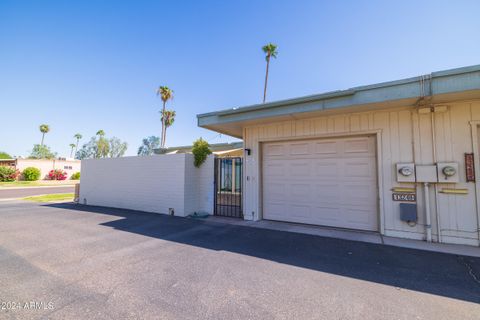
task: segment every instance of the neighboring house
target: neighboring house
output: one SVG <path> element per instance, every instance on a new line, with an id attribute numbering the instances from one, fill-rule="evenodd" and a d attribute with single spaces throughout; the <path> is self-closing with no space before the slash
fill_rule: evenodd
<path id="1" fill-rule="evenodd" d="M 59 169 L 64 170 L 67 174 L 67 180 L 74 172 L 80 172 L 81 166 L 81 160 L 59 159 L 2 159 L 0 162 L 0 166 L 8 166 L 13 167 L 17 169 L 21 172 L 28 167 L 34 167 L 40 169 L 41 173 L 41 179 L 48 179 L 48 174 L 51 170 L 55 169 Z"/>
<path id="2" fill-rule="evenodd" d="M 243 142 L 234 142 L 232 143 L 226 143 L 210 144 L 210 148 L 213 154 L 220 157 L 234 156 L 243 157 Z M 155 154 L 168 154 L 187 153 L 191 153 L 193 146 L 183 146 L 171 147 L 164 149 L 154 149 Z"/>
<path id="3" fill-rule="evenodd" d="M 479 246 L 480 218 L 480 65 L 432 73 L 424 76 L 353 88 L 346 90 L 202 114 L 198 115 L 198 126 L 244 140 L 243 201 L 243 218 L 249 220 L 266 219 L 378 232 L 387 236 Z"/>

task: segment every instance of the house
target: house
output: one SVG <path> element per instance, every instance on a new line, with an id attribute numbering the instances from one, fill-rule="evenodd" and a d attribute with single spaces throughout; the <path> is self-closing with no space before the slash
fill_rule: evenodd
<path id="1" fill-rule="evenodd" d="M 14 168 L 22 172 L 25 168 L 29 167 L 33 167 L 38 168 L 41 172 L 40 179 L 48 179 L 48 174 L 51 170 L 56 169 L 61 169 L 67 173 L 67 179 L 70 178 L 73 173 L 80 172 L 81 166 L 81 161 L 72 159 L 61 158 L 57 159 L 23 159 L 20 158 L 16 159 L 0 159 L 0 166 L 9 166 Z"/>
<path id="2" fill-rule="evenodd" d="M 242 207 L 243 219 L 257 221 L 263 219 L 377 232 L 385 236 L 479 246 L 480 220 L 480 167 L 479 163 L 480 107 L 480 65 L 432 73 L 423 76 L 280 101 L 229 109 L 198 115 L 198 126 L 244 140 L 242 184 Z"/>

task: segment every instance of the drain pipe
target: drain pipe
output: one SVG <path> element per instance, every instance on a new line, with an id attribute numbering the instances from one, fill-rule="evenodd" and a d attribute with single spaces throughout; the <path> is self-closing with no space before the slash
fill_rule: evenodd
<path id="1" fill-rule="evenodd" d="M 427 242 L 432 242 L 431 220 L 430 200 L 429 197 L 429 183 L 425 181 L 424 186 L 424 196 L 425 202 L 426 222 L 426 234 Z"/>
<path id="2" fill-rule="evenodd" d="M 437 158 L 436 137 L 436 132 L 435 127 L 436 123 L 435 118 L 435 109 L 432 105 L 431 110 L 431 125 L 432 143 L 433 163 L 436 164 L 437 162 Z M 440 225 L 441 227 L 440 220 L 439 208 L 438 197 L 439 197 L 438 188 L 437 184 L 434 185 L 435 205 L 435 210 L 436 222 L 437 232 L 438 242 L 442 244 L 441 232 Z M 430 86 L 431 88 L 431 83 Z"/>

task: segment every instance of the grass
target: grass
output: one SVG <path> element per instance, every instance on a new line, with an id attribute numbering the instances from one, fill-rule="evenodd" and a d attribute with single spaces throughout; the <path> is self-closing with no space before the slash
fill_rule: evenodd
<path id="1" fill-rule="evenodd" d="M 52 181 L 53 182 L 37 181 L 22 181 L 4 182 L 0 182 L 0 187 L 27 187 L 32 186 L 30 187 L 43 186 L 47 186 L 64 185 L 68 186 L 69 185 L 73 185 L 80 182 L 78 181 L 80 180 L 68 180 L 65 182 L 60 182 L 60 183 Z"/>
<path id="2" fill-rule="evenodd" d="M 72 193 L 63 193 L 59 194 L 52 194 L 37 196 L 27 197 L 22 199 L 25 200 L 39 202 L 47 202 L 68 201 L 73 201 L 74 194 Z"/>

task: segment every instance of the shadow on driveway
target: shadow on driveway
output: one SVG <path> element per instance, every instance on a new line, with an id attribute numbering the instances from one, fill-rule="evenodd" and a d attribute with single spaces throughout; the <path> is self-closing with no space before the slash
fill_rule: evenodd
<path id="1" fill-rule="evenodd" d="M 184 218 L 120 209 L 69 204 L 50 204 L 45 206 L 91 213 L 105 214 L 124 218 L 102 224 L 119 230 L 139 234 L 146 236 L 213 250 L 222 250 L 318 271 L 397 287 L 471 302 L 480 303 L 480 258 L 461 256 L 344 240 L 287 232 L 241 226 Z"/>

